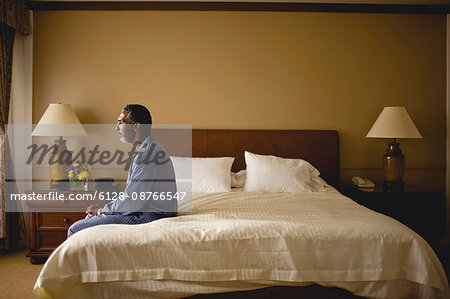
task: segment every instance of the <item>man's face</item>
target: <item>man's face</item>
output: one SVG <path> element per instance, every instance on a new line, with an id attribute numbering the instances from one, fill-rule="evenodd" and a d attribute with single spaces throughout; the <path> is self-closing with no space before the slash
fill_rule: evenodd
<path id="1" fill-rule="evenodd" d="M 125 143 L 133 143 L 135 139 L 136 133 L 135 129 L 134 131 L 134 126 L 130 120 L 129 122 L 128 116 L 130 112 L 131 111 L 122 111 L 119 116 L 118 119 L 116 127 L 115 127 L 119 134 L 120 138 L 121 141 Z"/>

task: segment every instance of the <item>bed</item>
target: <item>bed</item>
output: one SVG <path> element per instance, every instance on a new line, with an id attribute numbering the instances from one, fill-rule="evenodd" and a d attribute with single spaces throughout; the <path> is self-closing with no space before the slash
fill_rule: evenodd
<path id="1" fill-rule="evenodd" d="M 431 247 L 417 234 L 397 221 L 361 206 L 339 193 L 335 188 L 339 181 L 339 138 L 336 131 L 314 130 L 277 131 L 261 130 L 192 130 L 192 155 L 198 157 L 234 157 L 233 171 L 245 169 L 244 151 L 274 155 L 287 158 L 299 158 L 307 160 L 318 169 L 328 184 L 321 192 L 291 193 L 247 192 L 240 188 L 234 188 L 231 192 L 209 193 L 194 193 L 192 197 L 193 211 L 174 217 L 136 226 L 116 225 L 105 225 L 87 229 L 74 235 L 55 250 L 45 265 L 36 283 L 34 292 L 40 298 L 177 298 L 195 295 L 255 290 L 276 286 L 303 289 L 313 284 L 344 289 L 356 295 L 369 298 L 449 298 L 449 289 L 445 272 Z"/>

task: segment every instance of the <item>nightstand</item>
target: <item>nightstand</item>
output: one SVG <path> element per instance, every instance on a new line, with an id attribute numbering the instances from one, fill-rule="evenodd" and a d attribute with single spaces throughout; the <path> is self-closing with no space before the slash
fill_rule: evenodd
<path id="1" fill-rule="evenodd" d="M 410 185 L 412 186 L 405 185 L 404 191 L 386 191 L 381 187 L 377 187 L 372 191 L 363 191 L 354 186 L 348 185 L 343 188 L 341 192 L 356 202 L 373 210 L 391 217 L 401 222 L 412 229 L 426 240 L 436 252 L 439 248 L 439 239 L 445 235 L 446 219 L 446 203 L 445 192 L 432 190 L 420 186 Z"/>
<path id="2" fill-rule="evenodd" d="M 39 191 L 26 191 L 26 194 L 56 194 L 60 196 L 62 200 L 49 201 L 45 202 L 41 201 L 31 201 L 27 202 L 27 206 L 33 211 L 30 212 L 29 237 L 30 251 L 27 256 L 32 264 L 37 264 L 44 263 L 51 254 L 60 244 L 66 240 L 68 228 L 75 222 L 81 219 L 84 219 L 86 215 L 85 210 L 89 206 L 97 201 L 85 200 L 81 201 L 69 200 L 69 194 L 79 194 L 94 195 L 94 191 L 65 191 L 41 190 Z"/>

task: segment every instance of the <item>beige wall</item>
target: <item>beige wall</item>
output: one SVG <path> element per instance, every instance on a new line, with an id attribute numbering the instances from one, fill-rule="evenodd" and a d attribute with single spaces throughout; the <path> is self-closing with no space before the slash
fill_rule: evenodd
<path id="1" fill-rule="evenodd" d="M 38 11 L 34 13 L 34 83 L 33 119 L 36 123 L 50 102 L 71 103 L 83 123 L 114 123 L 121 108 L 126 103 L 142 103 L 149 107 L 157 123 L 187 123 L 196 128 L 261 129 L 337 129 L 341 137 L 341 173 L 344 184 L 355 174 L 367 176 L 376 182 L 381 182 L 381 158 L 388 140 L 368 139 L 364 137 L 384 106 L 401 105 L 406 107 L 424 138 L 420 140 L 400 140 L 407 162 L 406 183 L 422 183 L 444 190 L 446 159 L 446 17 L 439 15 L 402 15 L 390 14 L 239 12 L 71 11 L 48 12 Z"/>

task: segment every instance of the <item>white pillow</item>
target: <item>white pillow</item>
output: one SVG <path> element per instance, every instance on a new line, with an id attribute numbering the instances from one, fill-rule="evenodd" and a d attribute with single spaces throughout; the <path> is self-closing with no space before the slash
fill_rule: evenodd
<path id="1" fill-rule="evenodd" d="M 245 186 L 246 178 L 246 170 L 242 170 L 237 173 L 231 172 L 231 187 L 234 188 L 242 188 Z"/>
<path id="2" fill-rule="evenodd" d="M 311 180 L 311 187 L 313 192 L 318 192 L 325 191 L 325 187 L 328 186 L 329 186 L 326 181 L 319 176 L 315 177 L 312 177 Z"/>
<path id="3" fill-rule="evenodd" d="M 247 175 L 245 186 L 246 191 L 281 192 L 309 192 L 316 191 L 312 186 L 312 177 L 318 177 L 319 173 L 311 164 L 304 160 L 300 159 L 287 159 L 274 156 L 262 155 L 252 153 L 245 151 L 245 159 L 247 167 Z"/>
<path id="4" fill-rule="evenodd" d="M 234 158 L 230 157 L 212 158 L 195 158 L 171 157 L 175 172 L 176 180 L 184 180 L 192 178 L 192 192 L 214 193 L 215 192 L 227 192 L 231 191 L 231 178 L 230 176 L 231 168 Z"/>

